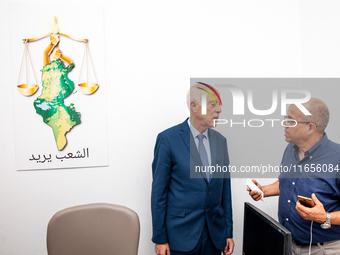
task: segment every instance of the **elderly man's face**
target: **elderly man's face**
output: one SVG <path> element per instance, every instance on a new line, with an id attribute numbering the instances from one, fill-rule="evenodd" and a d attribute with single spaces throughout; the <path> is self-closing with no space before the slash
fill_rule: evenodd
<path id="1" fill-rule="evenodd" d="M 198 110 L 196 116 L 200 121 L 202 127 L 207 127 L 205 128 L 214 127 L 214 119 L 218 119 L 221 112 L 222 111 L 221 108 L 219 101 L 217 99 L 216 104 L 215 104 L 214 100 L 209 96 L 207 96 L 207 103 L 206 110 L 207 108 L 206 115 L 202 115 L 202 106 L 200 105 L 198 105 Z"/>
<path id="2" fill-rule="evenodd" d="M 285 131 L 284 135 L 287 142 L 298 145 L 299 144 L 305 141 L 308 137 L 308 133 L 307 135 L 308 130 L 308 126 L 304 123 L 297 123 L 295 127 L 285 127 Z M 301 116 L 302 112 L 294 105 L 290 105 L 288 109 L 287 116 L 287 120 L 292 119 L 296 121 L 301 121 Z"/>

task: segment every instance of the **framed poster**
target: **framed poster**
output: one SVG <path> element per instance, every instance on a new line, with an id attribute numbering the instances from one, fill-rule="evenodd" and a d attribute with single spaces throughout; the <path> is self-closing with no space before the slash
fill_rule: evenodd
<path id="1" fill-rule="evenodd" d="M 103 7 L 98 5 L 74 4 L 61 5 L 13 3 L 10 7 L 11 35 L 11 54 L 13 97 L 13 103 L 15 126 L 16 170 L 31 170 L 104 166 L 108 166 L 107 117 L 104 42 Z"/>

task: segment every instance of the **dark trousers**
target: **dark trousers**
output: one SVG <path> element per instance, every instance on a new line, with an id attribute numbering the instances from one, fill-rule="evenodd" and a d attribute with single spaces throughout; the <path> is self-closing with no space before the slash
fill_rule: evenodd
<path id="1" fill-rule="evenodd" d="M 187 252 L 183 252 L 175 251 L 171 250 L 171 246 L 170 249 L 171 255 L 221 255 L 221 250 L 218 250 L 214 245 L 211 239 L 208 229 L 207 224 L 205 224 L 201 237 L 198 242 L 198 243 L 195 248 L 191 251 Z"/>

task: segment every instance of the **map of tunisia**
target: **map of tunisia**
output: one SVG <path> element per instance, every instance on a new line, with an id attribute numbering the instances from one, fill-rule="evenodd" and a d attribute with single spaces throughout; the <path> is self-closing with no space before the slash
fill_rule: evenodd
<path id="1" fill-rule="evenodd" d="M 44 122 L 52 128 L 57 147 L 59 151 L 64 149 L 67 143 L 66 137 L 66 133 L 70 131 L 74 126 L 80 123 L 80 113 L 75 111 L 73 104 L 67 107 L 64 103 L 64 99 L 70 95 L 74 89 L 74 84 L 67 76 L 68 73 L 74 66 L 73 62 L 65 68 L 63 61 L 59 59 L 47 63 L 42 70 L 42 85 L 43 87 L 41 95 L 34 101 L 34 106 L 36 113 L 42 116 Z"/>

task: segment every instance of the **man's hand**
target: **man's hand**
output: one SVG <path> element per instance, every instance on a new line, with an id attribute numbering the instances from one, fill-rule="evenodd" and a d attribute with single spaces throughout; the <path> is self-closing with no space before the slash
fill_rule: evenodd
<path id="1" fill-rule="evenodd" d="M 157 255 L 170 255 L 170 248 L 168 243 L 164 244 L 155 244 L 155 251 Z"/>
<path id="2" fill-rule="evenodd" d="M 257 191 L 256 190 L 252 191 L 247 187 L 247 191 L 249 191 L 249 195 L 256 201 L 260 200 L 262 197 L 261 193 L 260 193 Z M 262 187 L 256 180 L 252 180 L 252 181 L 263 193 L 263 189 Z"/>
<path id="3" fill-rule="evenodd" d="M 312 195 L 313 202 L 314 200 L 315 206 L 312 208 L 310 208 L 303 206 L 298 200 L 296 204 L 296 209 L 299 214 L 306 220 L 314 221 L 319 223 L 323 223 L 326 221 L 327 215 L 326 217 L 326 212 L 323 205 L 318 199 L 314 193 Z"/>
<path id="4" fill-rule="evenodd" d="M 233 253 L 234 246 L 234 242 L 232 238 L 228 238 L 227 240 L 227 244 L 225 248 L 223 250 L 223 255 L 229 255 Z"/>

